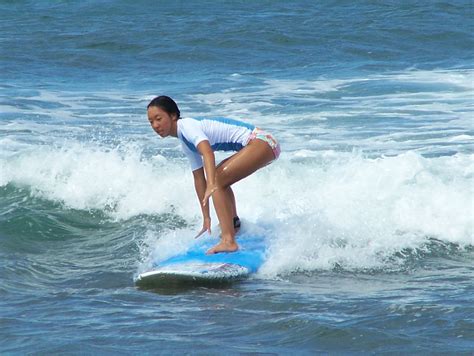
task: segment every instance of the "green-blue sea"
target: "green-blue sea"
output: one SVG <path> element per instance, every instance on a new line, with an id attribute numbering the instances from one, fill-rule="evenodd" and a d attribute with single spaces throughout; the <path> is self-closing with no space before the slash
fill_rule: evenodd
<path id="1" fill-rule="evenodd" d="M 221 1 L 1 0 L 0 5 L 0 355 L 193 354 L 467 354 L 474 353 L 474 10 L 472 1 L 340 1 Z M 244 232 L 264 234 L 268 244 L 265 262 L 257 274 L 244 281 L 220 286 L 174 287 L 146 290 L 135 287 L 134 279 L 152 263 L 185 249 L 202 225 L 190 168 L 176 138 L 160 139 L 147 124 L 146 103 L 159 94 L 174 97 L 184 116 L 227 117 L 246 121 L 272 132 L 282 145 L 281 159 L 233 186 Z M 214 231 L 219 221 L 212 213 Z"/>

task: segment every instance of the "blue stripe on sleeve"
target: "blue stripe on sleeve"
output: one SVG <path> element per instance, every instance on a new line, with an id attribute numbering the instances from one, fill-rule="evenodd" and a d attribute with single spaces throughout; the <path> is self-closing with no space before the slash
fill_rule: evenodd
<path id="1" fill-rule="evenodd" d="M 197 149 L 191 142 L 187 140 L 185 136 L 181 133 L 182 140 L 189 149 L 193 152 L 199 153 Z"/>

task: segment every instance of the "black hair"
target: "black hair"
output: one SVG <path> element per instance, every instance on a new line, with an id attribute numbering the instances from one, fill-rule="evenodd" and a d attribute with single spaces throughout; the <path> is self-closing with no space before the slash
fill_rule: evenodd
<path id="1" fill-rule="evenodd" d="M 180 120 L 180 111 L 175 101 L 171 98 L 167 96 L 158 96 L 151 100 L 147 107 L 148 110 L 151 106 L 158 107 L 160 108 L 169 114 L 169 115 L 176 114 L 178 120 L 179 118 Z"/>

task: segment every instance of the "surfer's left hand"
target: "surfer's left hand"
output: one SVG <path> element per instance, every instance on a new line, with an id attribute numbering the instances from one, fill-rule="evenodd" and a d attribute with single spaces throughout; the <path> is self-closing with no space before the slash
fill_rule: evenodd
<path id="1" fill-rule="evenodd" d="M 209 218 L 204 218 L 202 230 L 201 228 L 200 232 L 195 236 L 195 240 L 196 239 L 203 235 L 206 231 L 210 234 L 211 234 L 211 219 Z"/>

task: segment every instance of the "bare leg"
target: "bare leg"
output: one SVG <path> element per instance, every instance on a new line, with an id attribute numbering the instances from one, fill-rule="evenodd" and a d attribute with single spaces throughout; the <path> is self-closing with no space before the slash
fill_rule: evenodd
<path id="1" fill-rule="evenodd" d="M 233 224 L 232 202 L 230 198 L 228 193 L 227 188 L 218 187 L 218 189 L 213 193 L 212 197 L 217 216 L 220 224 L 221 230 L 221 241 L 218 245 L 206 252 L 207 254 L 227 251 L 228 252 L 236 251 L 239 248 L 235 241 L 235 233 L 234 229 Z M 216 250 L 217 246 L 220 246 L 220 249 Z M 232 222 L 230 225 L 229 222 Z"/>
<path id="2" fill-rule="evenodd" d="M 246 147 L 223 162 L 217 167 L 216 174 L 216 181 L 218 188 L 212 196 L 215 209 L 220 223 L 222 234 L 221 242 L 206 252 L 209 254 L 221 252 L 230 252 L 238 250 L 238 246 L 235 240 L 235 233 L 233 223 L 234 209 L 235 205 L 232 201 L 233 192 L 231 195 L 228 189 L 231 185 L 248 176 L 266 165 L 274 159 L 273 151 L 267 143 L 258 139 L 254 139 Z"/>
<path id="3" fill-rule="evenodd" d="M 229 187 L 228 185 L 226 194 L 228 194 L 230 199 L 232 203 L 232 207 L 233 217 L 234 217 L 238 216 L 237 212 L 235 196 L 231 187 L 230 185 Z M 217 167 L 218 170 L 225 162 L 229 160 L 232 156 L 228 158 L 227 158 L 221 162 L 219 164 Z"/>
<path id="4" fill-rule="evenodd" d="M 233 217 L 234 217 L 238 216 L 237 212 L 235 196 L 231 187 L 227 187 L 227 191 L 226 192 L 229 196 L 229 198 L 232 204 L 232 213 Z"/>

